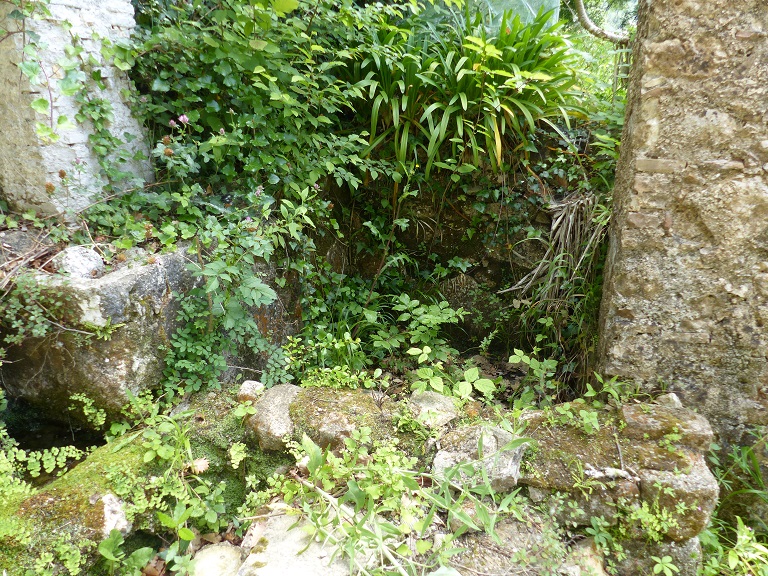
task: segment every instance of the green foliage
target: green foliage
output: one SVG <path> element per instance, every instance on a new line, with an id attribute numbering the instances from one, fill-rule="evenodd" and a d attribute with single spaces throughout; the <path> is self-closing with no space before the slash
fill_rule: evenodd
<path id="1" fill-rule="evenodd" d="M 302 387 L 325 387 L 339 389 L 355 389 L 360 388 L 384 390 L 388 385 L 387 377 L 382 377 L 382 371 L 379 367 L 371 374 L 364 372 L 351 372 L 347 366 L 335 366 L 332 368 L 318 368 L 308 371 L 301 380 Z"/>
<path id="2" fill-rule="evenodd" d="M 0 299 L 0 326 L 3 330 L 3 343 L 7 345 L 16 345 L 28 338 L 41 338 L 56 332 L 67 330 L 57 320 L 63 316 L 69 304 L 69 297 L 61 292 L 44 291 L 36 280 L 33 274 L 19 274 L 16 278 L 4 298 Z"/>
<path id="3" fill-rule="evenodd" d="M 111 576 L 115 574 L 119 567 L 120 573 L 126 576 L 140 576 L 143 569 L 155 555 L 155 550 L 149 547 L 145 547 L 135 550 L 129 555 L 122 550 L 124 539 L 120 531 L 116 529 L 112 529 L 108 538 L 99 543 L 98 548 L 98 552 L 104 559 L 108 571 Z"/>
<path id="4" fill-rule="evenodd" d="M 768 547 L 755 531 L 746 525 L 741 518 L 737 516 L 735 531 L 718 522 L 699 536 L 705 555 L 705 561 L 701 574 L 705 576 L 768 576 Z"/>
<path id="5" fill-rule="evenodd" d="M 95 407 L 92 399 L 81 393 L 70 395 L 69 400 L 73 403 L 80 403 L 79 407 L 75 404 L 70 405 L 69 410 L 72 412 L 80 412 L 85 420 L 93 429 L 98 430 L 103 428 L 106 422 L 106 412 L 102 409 Z"/>
<path id="6" fill-rule="evenodd" d="M 705 558 L 702 576 L 745 576 L 749 575 L 768 576 L 768 527 L 760 512 L 768 503 L 768 494 L 759 455 L 768 437 L 762 428 L 754 432 L 752 445 L 732 447 L 727 453 L 719 446 L 713 444 L 709 457 L 711 467 L 720 484 L 721 496 L 710 526 L 700 536 Z"/>
<path id="7" fill-rule="evenodd" d="M 557 360 L 553 358 L 540 359 L 538 356 L 542 349 L 537 346 L 532 349 L 532 354 L 526 354 L 521 350 L 515 349 L 513 354 L 509 359 L 510 364 L 521 364 L 527 368 L 526 383 L 520 394 L 518 404 L 525 405 L 532 403 L 535 398 L 543 405 L 547 405 L 557 399 L 557 394 L 560 384 L 554 377 L 557 369 Z M 540 319 L 539 323 L 546 326 L 552 323 L 550 318 Z M 540 333 L 537 337 L 537 343 L 545 339 Z"/>
<path id="8" fill-rule="evenodd" d="M 729 452 L 724 453 L 719 445 L 713 445 L 709 457 L 710 463 L 721 487 L 722 492 L 716 515 L 725 520 L 731 519 L 735 516 L 747 517 L 753 505 L 762 506 L 768 505 L 768 488 L 759 456 L 761 450 L 765 450 L 768 435 L 764 429 L 758 429 L 749 438 L 753 440 L 752 445 L 732 446 Z M 759 534 L 764 538 L 768 537 L 768 523 L 757 514 L 752 520 Z"/>
<path id="9" fill-rule="evenodd" d="M 351 78 L 368 91 L 360 111 L 365 119 L 370 119 L 370 150 L 392 151 L 397 164 L 404 166 L 414 161 L 423 162 L 426 177 L 433 166 L 452 172 L 458 182 L 460 175 L 474 171 L 488 158 L 492 168 L 500 168 L 509 150 L 528 147 L 528 136 L 541 121 L 553 126 L 552 117 L 568 122 L 568 113 L 573 111 L 575 72 L 571 67 L 567 41 L 547 25 L 548 15 L 540 15 L 529 27 L 507 14 L 496 37 L 489 36 L 479 13 L 472 13 L 468 4 L 466 10 L 455 9 L 449 18 L 426 21 L 415 17 L 405 19 L 384 11 L 380 25 L 372 29 L 367 41 L 371 53 L 352 69 Z"/>
<path id="10" fill-rule="evenodd" d="M 333 369 L 338 366 L 346 366 L 347 370 L 358 371 L 374 362 L 412 355 L 411 350 L 418 346 L 420 350 L 426 350 L 426 360 L 447 361 L 456 352 L 440 334 L 444 326 L 458 323 L 465 313 L 462 309 L 453 310 L 445 300 L 433 304 L 423 303 L 404 292 L 387 298 L 374 293 L 361 303 L 364 293 L 354 291 L 353 286 L 362 287 L 353 281 L 349 284 L 337 286 L 334 294 L 320 303 L 319 293 L 308 302 L 309 315 L 304 334 L 300 337 L 290 339 L 284 347 L 289 372 L 298 380 L 302 380 L 306 371 L 315 366 L 325 369 Z"/>
<path id="11" fill-rule="evenodd" d="M 431 348 L 427 346 L 423 348 L 410 348 L 407 353 L 418 358 L 419 365 L 429 363 L 418 367 L 412 375 L 413 380 L 411 388 L 415 391 L 423 391 L 427 390 L 439 392 L 463 400 L 469 399 L 472 394 L 479 394 L 488 401 L 492 400 L 497 390 L 496 382 L 491 379 L 482 377 L 478 368 L 471 366 L 462 371 L 456 371 L 452 374 L 445 369 L 441 361 L 431 361 Z"/>
<path id="12" fill-rule="evenodd" d="M 668 556 L 659 557 L 651 556 L 651 558 L 655 563 L 653 569 L 653 574 L 662 574 L 665 576 L 673 576 L 681 570 L 673 563 L 672 557 Z"/>
<path id="13" fill-rule="evenodd" d="M 179 299 L 181 329 L 170 337 L 160 400 L 147 394 L 131 402 L 129 422 L 111 424 L 110 433 L 116 455 L 130 442 L 141 444 L 147 475 L 114 464 L 106 473 L 137 527 L 158 532 L 170 543 L 162 555 L 170 570 L 183 572 L 190 567 L 189 543 L 196 530 L 219 531 L 232 519 L 224 505 L 223 485 L 205 474 L 208 461 L 195 455 L 185 414 L 163 414 L 179 396 L 218 387 L 229 355 L 249 350 L 266 364 L 261 379 L 267 386 L 293 378 L 303 385 L 388 390 L 380 365 L 394 371 L 416 367 L 412 388 L 437 390 L 464 401 L 474 395 L 490 401 L 498 397 L 500 382 L 483 376 L 477 366 L 453 364 L 458 353 L 444 335 L 467 314 L 435 296 L 430 284 L 471 266 L 458 255 L 420 271 L 415 252 L 401 244 L 397 235 L 420 222 L 410 212 L 412 199 L 432 193 L 441 211 L 453 193 L 472 199 L 479 215 L 497 201 L 514 214 L 502 236 L 522 230 L 523 212 L 574 192 L 588 198 L 563 208 L 564 220 L 574 225 L 546 237 L 531 229 L 530 238 L 552 247 L 519 307 L 536 344 L 528 348 L 521 344 L 510 360 L 529 370 L 514 405 L 551 404 L 561 397 L 558 369 L 574 371 L 569 343 L 578 340 L 598 293 L 600 243 L 609 213 L 608 191 L 618 150 L 617 108 L 602 106 L 593 116 L 591 150 L 575 146 L 583 126 L 570 123 L 581 115 L 575 62 L 569 41 L 547 26 L 544 14 L 528 27 L 507 15 L 495 36 L 471 10 L 454 10 L 431 23 L 416 18 L 417 3 L 357 6 L 351 2 L 235 1 L 181 3 L 150 0 L 137 3 L 139 24 L 134 44 L 102 42 L 102 58 L 131 73 L 142 94 L 133 104 L 153 131 L 157 183 L 90 207 L 85 214 L 87 233 L 103 237 L 108 256 L 139 245 L 155 251 L 183 249 L 198 284 Z M 440 479 L 416 470 L 417 462 L 392 442 L 372 443 L 370 430 L 361 429 L 337 453 L 322 450 L 307 438 L 292 448 L 302 472 L 271 478 L 269 490 L 251 493 L 241 512 L 243 516 L 278 495 L 309 518 L 316 536 L 339 546 L 355 569 L 370 574 L 371 566 L 357 563 L 361 548 L 383 558 L 383 571 L 443 574 L 455 538 L 471 528 L 494 533 L 494 525 L 505 514 L 523 519 L 518 493 L 496 495 L 478 463 L 460 466 Z M 61 80 L 80 105 L 77 121 L 90 121 L 96 129 L 91 141 L 107 183 L 120 182 L 122 155 L 107 159 L 122 143 L 109 133 L 110 107 L 98 94 L 103 80 L 74 39 Z M 50 333 L 58 310 L 21 279 L 0 317 L 9 319 L 11 342 Z M 361 223 L 346 241 L 351 252 L 371 254 L 378 262 L 367 279 L 333 271 L 315 253 L 315 243 L 325 234 L 340 234 L 339 214 Z M 66 451 L 35 456 L 18 451 L 6 434 L 0 459 L 0 488 L 24 493 L 26 470 L 58 469 L 72 455 Z M 261 315 L 286 285 L 300 292 L 302 331 L 281 348 L 272 342 Z M 128 555 L 121 535 L 115 531 L 97 548 L 109 573 L 135 574 L 145 562 L 146 548 Z M 553 416 L 593 434 L 601 424 L 586 402 L 572 402 Z M 661 536 L 672 522 L 652 508 L 625 511 L 626 518 Z M 521 192 L 483 180 L 513 166 L 522 171 Z M 598 378 L 585 397 L 619 401 L 620 384 Z M 399 414 L 396 426 L 426 440 L 430 433 L 407 413 Z M 244 473 L 249 455 L 244 443 L 229 448 L 229 464 Z M 103 427 L 104 416 L 84 397 L 75 397 L 86 419 Z M 453 531 L 442 544 L 435 544 L 429 530 L 440 515 Z M 612 545 L 604 525 L 594 520 L 591 528 L 602 546 Z M 23 72 L 39 81 L 48 73 L 30 61 Z M 32 106 L 47 115 L 51 102 L 41 97 Z M 253 405 L 243 404 L 235 412 L 242 419 L 254 413 Z M 62 548 L 61 560 L 73 566 L 81 561 Z M 51 116 L 46 128 L 51 139 L 60 125 Z M 326 198 L 350 196 L 336 210 Z M 16 218 L 1 215 L 0 226 L 18 225 Z M 44 557 L 39 570 L 48 570 L 54 558 Z M 465 233 L 470 239 L 479 228 L 475 220 Z"/>
<path id="14" fill-rule="evenodd" d="M 585 434 L 589 435 L 597 433 L 601 427 L 597 411 L 590 409 L 583 398 L 578 398 L 570 402 L 564 402 L 547 408 L 549 415 L 549 420 L 554 424 L 567 425 L 571 425 L 581 429 Z"/>
<path id="15" fill-rule="evenodd" d="M 363 161 L 355 154 L 361 144 L 358 134 L 332 134 L 330 128 L 338 125 L 338 116 L 351 108 L 351 100 L 360 89 L 337 79 L 336 71 L 350 60 L 355 52 L 356 28 L 343 25 L 352 21 L 352 7 L 321 0 L 310 7 L 303 3 L 287 14 L 260 3 L 221 2 L 213 11 L 201 4 L 167 7 L 159 3 L 140 5 L 132 74 L 145 97 L 137 101 L 137 108 L 161 134 L 169 124 L 184 129 L 197 151 L 195 172 L 199 171 L 214 188 L 232 191 L 254 190 L 258 181 L 275 185 L 281 182 L 287 192 L 292 184 L 300 189 L 330 174 L 354 186 L 358 181 L 348 168 Z"/>
<path id="16" fill-rule="evenodd" d="M 118 453 L 130 442 L 140 442 L 143 449 L 143 462 L 153 474 L 147 478 L 118 463 L 110 467 L 106 472 L 115 492 L 124 502 L 127 518 L 141 526 L 158 528 L 155 519 L 159 524 L 161 533 L 168 532 L 176 539 L 160 556 L 172 570 L 177 571 L 189 568 L 188 544 L 194 537 L 191 526 L 203 531 L 219 531 L 228 523 L 223 495 L 225 484 L 205 475 L 210 463 L 203 457 L 195 457 L 190 439 L 189 413 L 180 413 L 173 416 L 164 415 L 147 403 L 148 397 L 133 400 L 133 413 L 142 415 L 138 430 L 113 440 L 113 452 Z M 116 550 L 123 544 L 115 540 L 100 547 L 101 554 L 117 568 L 132 557 L 120 556 Z"/>
<path id="17" fill-rule="evenodd" d="M 595 546 L 605 554 L 606 554 L 611 550 L 614 543 L 613 541 L 613 537 L 610 532 L 610 523 L 601 516 L 599 517 L 592 517 L 590 520 L 590 527 L 585 528 L 585 532 L 593 538 L 595 543 Z"/>
<path id="18" fill-rule="evenodd" d="M 255 509 L 273 496 L 278 495 L 301 511 L 311 524 L 314 535 L 339 548 L 349 561 L 351 569 L 365 575 L 385 573 L 414 574 L 442 566 L 450 556 L 458 552 L 451 543 L 468 529 L 483 530 L 494 536 L 494 526 L 501 517 L 510 514 L 522 519 L 521 503 L 517 491 L 502 497 L 491 490 L 488 480 L 469 464 L 450 471 L 441 479 L 414 470 L 416 460 L 403 454 L 394 442 L 371 442 L 370 429 L 365 428 L 353 432 L 340 453 L 322 450 L 306 436 L 292 450 L 301 467 L 306 467 L 306 478 L 297 475 L 272 477 L 268 492 L 250 495 L 242 512 Z M 446 514 L 453 531 L 438 545 L 426 536 L 437 514 Z M 381 568 L 370 567 L 365 559 L 369 555 L 382 561 Z M 466 479 L 473 478 L 475 482 L 458 483 L 459 475 Z M 471 516 L 467 511 L 467 506 L 474 510 Z"/>
<path id="19" fill-rule="evenodd" d="M 627 537 L 633 526 L 640 529 L 642 533 L 649 542 L 661 542 L 671 528 L 679 527 L 678 516 L 686 513 L 686 506 L 681 502 L 675 511 L 659 505 L 659 497 L 662 492 L 674 497 L 674 492 L 670 487 L 663 488 L 660 483 L 655 483 L 654 487 L 658 492 L 653 502 L 644 501 L 620 507 L 620 521 L 617 533 L 622 537 Z"/>

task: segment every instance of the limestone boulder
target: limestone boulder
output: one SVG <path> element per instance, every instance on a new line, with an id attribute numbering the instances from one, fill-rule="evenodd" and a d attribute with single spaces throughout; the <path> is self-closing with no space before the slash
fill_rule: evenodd
<path id="1" fill-rule="evenodd" d="M 706 418 L 688 409 L 660 404 L 627 404 L 622 407 L 622 416 L 626 425 L 623 434 L 627 437 L 634 440 L 659 440 L 667 436 L 676 443 L 695 450 L 702 451 L 707 451 L 715 438 L 712 429 Z"/>
<path id="2" fill-rule="evenodd" d="M 35 259 L 45 257 L 53 248 L 53 244 L 44 231 L 34 228 L 30 229 L 23 227 L 19 229 L 0 231 L 0 279 L 18 266 Z"/>
<path id="3" fill-rule="evenodd" d="M 233 545 L 227 542 L 220 542 L 202 548 L 196 553 L 193 568 L 191 572 L 191 576 L 210 576 L 215 574 L 221 576 L 236 576 L 243 563 L 243 550 L 239 547 Z"/>
<path id="4" fill-rule="evenodd" d="M 290 410 L 291 404 L 300 391 L 300 387 L 290 384 L 281 384 L 273 387 L 263 392 L 255 405 L 256 413 L 249 418 L 248 425 L 255 433 L 260 449 L 270 451 L 277 451 L 286 449 L 286 441 L 293 438 L 295 427 L 291 419 Z M 239 394 L 239 398 L 251 399 L 252 381 L 246 381 L 241 388 Z"/>
<path id="5" fill-rule="evenodd" d="M 15 5 L 3 3 L 0 7 L 0 28 L 10 32 L 5 42 L 0 43 L 0 174 L 0 198 L 16 209 L 35 208 L 38 212 L 65 213 L 81 210 L 103 196 L 106 181 L 102 164 L 91 140 L 95 131 L 90 122 L 74 122 L 79 112 L 78 97 L 56 83 L 42 80 L 30 83 L 25 75 L 19 76 L 18 64 L 25 60 L 25 44 L 30 37 L 44 38 L 35 57 L 43 70 L 59 69 L 59 64 L 73 46 L 73 36 L 77 38 L 83 62 L 94 62 L 101 79 L 101 88 L 91 87 L 93 97 L 102 99 L 110 104 L 111 115 L 107 128 L 123 143 L 111 146 L 106 155 L 112 166 L 112 172 L 123 171 L 124 180 L 109 182 L 122 189 L 138 186 L 152 179 L 146 133 L 131 113 L 128 96 L 133 90 L 126 73 L 106 62 L 101 53 L 102 40 L 119 43 L 129 38 L 135 25 L 133 6 L 129 0 L 112 0 L 100 2 L 88 2 L 81 0 L 60 0 L 46 4 L 46 17 L 14 18 Z M 46 123 L 46 116 L 35 112 L 29 104 L 42 95 L 49 100 L 51 119 L 67 118 L 75 124 L 69 129 L 55 129 L 55 137 L 40 136 L 35 127 L 40 122 Z"/>
<path id="6" fill-rule="evenodd" d="M 23 398 L 52 418 L 66 418 L 70 394 L 81 393 L 92 399 L 96 407 L 104 409 L 110 414 L 116 414 L 128 399 L 127 393 L 137 394 L 160 383 L 164 366 L 164 349 L 177 328 L 178 303 L 173 293 L 184 293 L 195 285 L 196 280 L 187 269 L 183 253 L 154 256 L 95 279 L 89 272 L 83 277 L 36 273 L 35 279 L 44 297 L 61 303 L 62 316 L 48 337 L 26 340 L 21 346 L 10 348 L 8 356 L 9 362 L 0 367 L 0 373 L 9 397 Z"/>
<path id="7" fill-rule="evenodd" d="M 350 437 L 352 432 L 363 427 L 370 428 L 373 440 L 385 440 L 396 436 L 396 428 L 392 420 L 391 401 L 384 397 L 375 396 L 367 391 L 357 389 L 349 390 L 339 390 L 328 388 L 302 388 L 291 405 L 290 411 L 297 440 L 305 434 L 322 448 L 330 447 L 335 450 L 344 446 L 345 439 Z"/>
<path id="8" fill-rule="evenodd" d="M 606 576 L 602 560 L 591 539 L 586 539 L 567 550 L 556 525 L 542 514 L 531 510 L 525 510 L 522 520 L 507 518 L 499 522 L 495 528 L 496 537 L 483 533 L 465 535 L 457 541 L 456 545 L 466 551 L 450 559 L 449 564 L 461 574 L 524 574 L 532 576 L 555 574 L 571 576 Z"/>
<path id="9" fill-rule="evenodd" d="M 249 554 L 235 576 L 281 576 L 291 574 L 301 574 L 323 576 L 348 576 L 350 571 L 348 562 L 339 555 L 334 556 L 335 549 L 330 545 L 311 538 L 307 530 L 307 521 L 287 513 L 287 508 L 275 507 L 267 517 L 253 524 L 249 530 L 253 547 L 248 548 Z"/>
<path id="10" fill-rule="evenodd" d="M 667 537 L 678 542 L 693 538 L 705 529 L 718 502 L 719 488 L 717 481 L 709 470 L 702 455 L 697 455 L 687 473 L 650 470 L 639 471 L 642 500 L 648 503 L 651 510 L 656 507 L 670 511 L 677 524 L 668 530 Z"/>
<path id="11" fill-rule="evenodd" d="M 105 269 L 104 263 L 101 256 L 94 250 L 83 246 L 71 246 L 58 253 L 53 259 L 51 263 L 54 269 L 59 272 L 73 278 L 82 278 L 89 279 L 101 277 L 104 273 Z"/>
<path id="12" fill-rule="evenodd" d="M 436 392 L 428 391 L 412 393 L 409 403 L 409 407 L 414 416 L 427 427 L 432 428 L 439 428 L 445 426 L 460 416 L 452 398 Z"/>
<path id="13" fill-rule="evenodd" d="M 765 329 L 767 314 L 768 261 L 766 251 L 768 200 L 768 142 L 765 123 L 768 65 L 768 13 L 763 0 L 711 0 L 705 1 L 656 0 L 638 3 L 638 16 L 624 127 L 614 189 L 610 238 L 605 269 L 598 350 L 598 371 L 652 391 L 661 383 L 711 422 L 720 445 L 753 443 L 751 430 L 768 424 L 768 333 Z"/>
<path id="14" fill-rule="evenodd" d="M 643 540 L 622 542 L 626 556 L 625 558 L 617 559 L 615 563 L 615 571 L 618 576 L 636 576 L 640 574 L 652 574 L 656 562 L 653 557 L 661 558 L 668 556 L 672 558 L 672 562 L 678 569 L 677 576 L 697 576 L 702 562 L 702 551 L 700 542 L 697 537 L 679 542 L 672 541 L 650 542 Z"/>
<path id="15" fill-rule="evenodd" d="M 255 380 L 244 380 L 242 383 L 238 391 L 238 401 L 243 402 L 250 402 L 255 403 L 262 395 L 265 391 L 266 387 L 262 382 Z"/>
<path id="16" fill-rule="evenodd" d="M 496 491 L 508 491 L 516 486 L 520 473 L 520 467 L 524 453 L 528 448 L 528 443 L 515 443 L 516 438 L 511 434 L 495 426 L 474 425 L 458 428 L 445 435 L 441 440 L 441 446 L 436 455 L 433 464 L 433 473 L 439 478 L 450 478 L 455 482 L 464 484 L 476 482 L 481 470 L 489 478 L 492 488 Z"/>
<path id="17" fill-rule="evenodd" d="M 620 523 L 630 540 L 646 538 L 645 528 L 637 518 L 640 508 L 669 520 L 659 537 L 678 542 L 687 541 L 702 532 L 710 521 L 719 493 L 717 481 L 707 467 L 703 454 L 712 440 L 712 430 L 706 419 L 670 400 L 662 404 L 628 404 L 617 409 L 598 413 L 600 428 L 589 433 L 577 424 L 562 424 L 550 413 L 534 411 L 523 415 L 522 420 L 527 423 L 526 435 L 534 439 L 537 448 L 525 462 L 519 483 L 529 486 L 529 494 L 534 501 L 550 504 L 551 515 L 564 525 L 589 525 L 592 517 L 602 517 L 611 524 Z M 563 497 L 568 505 L 562 507 Z"/>

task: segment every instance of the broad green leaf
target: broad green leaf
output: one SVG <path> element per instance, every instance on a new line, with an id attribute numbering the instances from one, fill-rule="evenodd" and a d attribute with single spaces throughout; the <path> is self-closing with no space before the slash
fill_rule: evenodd
<path id="1" fill-rule="evenodd" d="M 444 383 L 442 377 L 433 377 L 429 379 L 430 386 L 438 392 L 442 393 L 444 389 Z"/>
<path id="2" fill-rule="evenodd" d="M 19 63 L 19 67 L 22 72 L 30 81 L 34 83 L 41 71 L 41 69 L 38 63 L 33 61 L 26 61 Z"/>
<path id="3" fill-rule="evenodd" d="M 70 130 L 75 128 L 75 125 L 71 122 L 67 116 L 62 115 L 57 118 L 57 128 L 65 130 Z"/>
<path id="4" fill-rule="evenodd" d="M 378 318 L 378 314 L 376 311 L 368 309 L 364 309 L 363 312 L 364 316 L 368 322 L 372 323 L 376 323 Z M 410 350 L 409 353 L 410 355 Z"/>
<path id="5" fill-rule="evenodd" d="M 101 542 L 98 547 L 98 552 L 105 558 L 113 562 L 118 562 L 123 555 L 119 549 L 124 541 L 123 537 L 119 530 L 115 529 L 112 529 L 108 538 Z"/>
<path id="6" fill-rule="evenodd" d="M 158 92 L 168 92 L 170 89 L 170 85 L 167 81 L 158 77 L 154 79 L 151 88 L 152 90 Z"/>
<path id="7" fill-rule="evenodd" d="M 284 14 L 292 11 L 296 9 L 299 4 L 298 0 L 273 0 L 272 5 L 273 8 L 276 12 Z"/>
<path id="8" fill-rule="evenodd" d="M 471 394 L 472 390 L 472 386 L 469 382 L 461 381 L 456 385 L 455 389 L 455 393 L 458 397 L 463 398 L 468 398 Z"/>
<path id="9" fill-rule="evenodd" d="M 496 391 L 496 387 L 492 380 L 483 378 L 474 382 L 473 384 L 476 390 L 477 390 L 486 396 L 490 396 Z"/>
<path id="10" fill-rule="evenodd" d="M 166 527 L 171 529 L 175 529 L 177 525 L 173 518 L 166 514 L 162 512 L 157 512 L 158 519 L 162 525 Z"/>
<path id="11" fill-rule="evenodd" d="M 47 99 L 42 97 L 34 100 L 30 105 L 32 109 L 36 112 L 43 114 L 48 114 L 49 110 L 49 103 Z"/>
<path id="12" fill-rule="evenodd" d="M 195 536 L 194 532 L 192 532 L 189 528 L 183 527 L 179 529 L 178 534 L 179 538 L 183 540 L 190 541 L 194 540 Z"/>

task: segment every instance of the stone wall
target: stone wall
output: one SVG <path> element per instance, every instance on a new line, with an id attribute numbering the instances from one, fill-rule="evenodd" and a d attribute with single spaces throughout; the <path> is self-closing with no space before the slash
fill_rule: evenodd
<path id="1" fill-rule="evenodd" d="M 723 441 L 742 442 L 749 427 L 768 424 L 768 158 L 768 11 L 764 0 L 641 0 L 627 115 L 615 192 L 615 214 L 612 226 L 601 321 L 600 370 L 651 388 L 665 387 L 678 393 L 686 404 L 707 415 Z"/>
<path id="2" fill-rule="evenodd" d="M 101 62 L 101 42 L 96 36 L 115 42 L 128 37 L 135 24 L 131 0 L 51 0 L 49 6 L 50 16 L 42 18 L 28 18 L 24 24 L 25 34 L 13 34 L 0 43 L 0 198 L 19 208 L 32 207 L 50 213 L 78 210 L 94 201 L 104 184 L 97 158 L 89 146 L 90 124 L 79 124 L 69 129 L 56 129 L 59 139 L 55 142 L 39 139 L 35 126 L 39 122 L 56 125 L 59 117 L 64 116 L 73 122 L 78 108 L 74 96 L 63 94 L 59 82 L 64 74 L 65 47 L 72 46 L 72 37 L 77 36 L 84 50 L 79 56 L 86 62 L 92 57 Z M 96 96 L 111 102 L 114 117 L 110 127 L 112 133 L 125 141 L 124 134 L 134 141 L 125 148 L 129 155 L 141 150 L 148 157 L 146 141 L 138 124 L 131 116 L 123 93 L 130 87 L 125 75 L 116 68 L 109 66 L 99 69 L 107 87 L 103 91 L 95 88 Z M 18 65 L 20 61 L 33 62 L 38 59 L 22 53 L 24 42 L 34 41 L 39 47 L 39 63 L 43 72 L 33 86 L 20 71 Z M 134 174 L 137 184 L 152 177 L 148 161 L 127 162 L 120 168 Z M 0 28 L 11 31 L 20 30 L 22 22 L 8 17 L 14 7 L 4 1 L 0 6 Z M 43 96 L 53 103 L 52 113 L 46 115 L 34 112 L 29 106 L 32 101 Z M 68 175 L 64 181 L 61 177 L 62 169 Z"/>

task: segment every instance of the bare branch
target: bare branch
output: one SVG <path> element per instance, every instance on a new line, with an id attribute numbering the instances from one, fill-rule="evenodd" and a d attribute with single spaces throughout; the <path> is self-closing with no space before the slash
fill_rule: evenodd
<path id="1" fill-rule="evenodd" d="M 576 8 L 578 20 L 584 29 L 591 34 L 595 36 L 609 41 L 620 46 L 629 46 L 629 36 L 622 35 L 609 32 L 599 27 L 592 21 L 587 13 L 583 0 L 573 0 Z"/>

